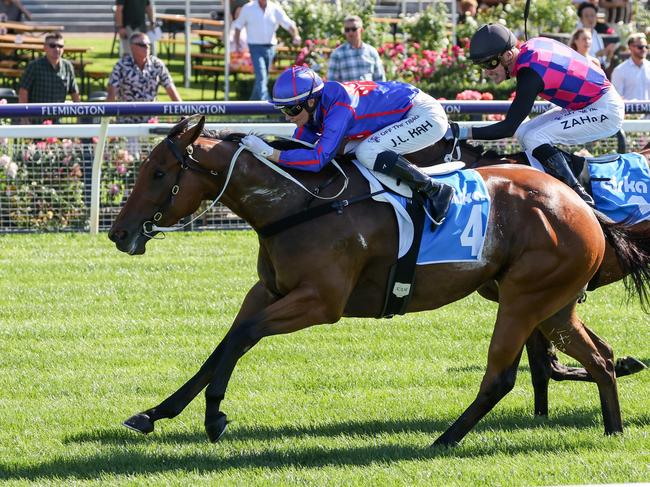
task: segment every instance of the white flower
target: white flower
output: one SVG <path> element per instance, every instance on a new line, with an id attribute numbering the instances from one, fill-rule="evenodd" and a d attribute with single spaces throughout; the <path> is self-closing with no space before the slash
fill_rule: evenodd
<path id="1" fill-rule="evenodd" d="M 5 168 L 6 175 L 10 178 L 14 179 L 16 176 L 18 172 L 18 165 L 14 162 L 10 162 Z"/>
<path id="2" fill-rule="evenodd" d="M 0 168 L 5 168 L 11 161 L 10 157 L 8 155 L 4 154 L 1 156 L 0 157 Z"/>
<path id="3" fill-rule="evenodd" d="M 504 11 L 509 12 L 513 11 L 512 10 L 512 6 L 508 3 L 507 3 L 503 5 L 503 7 Z"/>

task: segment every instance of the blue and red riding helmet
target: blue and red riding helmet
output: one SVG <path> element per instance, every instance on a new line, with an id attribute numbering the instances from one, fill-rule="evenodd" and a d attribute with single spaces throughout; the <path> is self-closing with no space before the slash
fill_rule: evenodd
<path id="1" fill-rule="evenodd" d="M 294 65 L 280 74 L 275 83 L 273 89 L 271 103 L 277 106 L 289 106 L 301 104 L 311 98 L 319 97 L 324 86 L 324 82 L 319 75 L 309 68 L 305 66 L 296 66 Z"/>

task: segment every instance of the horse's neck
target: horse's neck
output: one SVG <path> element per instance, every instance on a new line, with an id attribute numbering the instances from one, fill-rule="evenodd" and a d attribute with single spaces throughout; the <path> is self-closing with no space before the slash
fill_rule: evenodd
<path id="1" fill-rule="evenodd" d="M 305 207 L 309 200 L 309 195 L 295 183 L 279 174 L 255 158 L 248 151 L 242 151 L 236 161 L 227 187 L 221 199 L 222 203 L 253 227 L 258 228 L 278 220 L 283 217 L 295 213 Z M 221 143 L 207 151 L 200 151 L 198 157 L 207 159 L 208 167 L 215 167 L 214 161 L 217 160 L 219 176 L 213 198 L 217 196 L 226 180 L 233 156 L 237 147 L 230 144 Z M 305 183 L 306 188 L 313 187 L 313 182 Z M 313 179 L 312 175 L 306 175 L 307 179 Z"/>

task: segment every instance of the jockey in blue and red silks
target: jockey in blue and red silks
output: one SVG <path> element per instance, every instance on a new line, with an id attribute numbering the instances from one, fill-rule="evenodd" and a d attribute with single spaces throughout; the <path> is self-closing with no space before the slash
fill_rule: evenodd
<path id="1" fill-rule="evenodd" d="M 430 178 L 405 159 L 402 155 L 420 150 L 435 143 L 443 137 L 448 125 L 446 113 L 438 101 L 407 83 L 362 81 L 354 82 L 325 82 L 312 70 L 303 66 L 293 66 L 282 73 L 274 84 L 272 103 L 286 115 L 287 119 L 297 125 L 294 137 L 316 145 L 311 149 L 275 150 L 255 135 L 247 135 L 242 142 L 254 153 L 266 157 L 284 167 L 314 172 L 318 172 L 336 156 L 342 148 L 346 152 L 355 152 L 358 160 L 368 168 L 397 177 L 416 191 L 422 191 L 431 201 L 431 216 L 437 225 L 444 220 L 453 194 L 453 188 Z"/>
<path id="2" fill-rule="evenodd" d="M 554 144 L 573 145 L 582 144 L 613 135 L 621 129 L 624 116 L 624 103 L 601 69 L 579 53 L 558 41 L 541 37 L 532 38 L 517 48 L 515 36 L 505 27 L 499 24 L 489 24 L 480 28 L 473 36 L 470 43 L 470 59 L 483 68 L 490 79 L 498 84 L 512 76 L 516 76 L 516 95 L 503 121 L 484 127 L 463 127 L 460 131 L 460 139 L 494 140 L 512 136 L 516 137 L 531 160 L 537 159 L 547 172 L 569 185 L 590 205 L 594 205 L 593 199 L 578 182 L 568 166 L 564 157 Z M 523 121 L 531 112 L 537 95 L 558 106 L 529 121 Z M 448 130 L 446 137 L 453 135 Z"/>

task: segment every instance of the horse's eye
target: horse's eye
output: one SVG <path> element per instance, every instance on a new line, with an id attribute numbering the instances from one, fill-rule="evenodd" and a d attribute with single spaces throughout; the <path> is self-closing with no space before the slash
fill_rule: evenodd
<path id="1" fill-rule="evenodd" d="M 164 177 L 166 173 L 161 170 L 155 170 L 154 175 L 154 179 L 160 179 Z"/>

